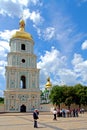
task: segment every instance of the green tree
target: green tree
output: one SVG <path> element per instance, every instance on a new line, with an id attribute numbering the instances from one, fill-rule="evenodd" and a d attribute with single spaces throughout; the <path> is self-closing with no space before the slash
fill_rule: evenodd
<path id="1" fill-rule="evenodd" d="M 65 101 L 65 105 L 69 107 L 68 108 L 69 110 L 72 103 L 73 100 L 72 95 L 71 97 L 67 97 Z"/>
<path id="2" fill-rule="evenodd" d="M 82 97 L 83 93 L 82 95 L 83 91 L 83 86 L 81 84 L 77 84 L 74 86 L 75 94 L 75 98 L 74 103 L 80 106 L 79 107 L 80 109 L 82 102 Z"/>
<path id="3" fill-rule="evenodd" d="M 3 104 L 4 102 L 4 98 L 2 97 L 0 97 L 0 103 Z"/>
<path id="4" fill-rule="evenodd" d="M 74 103 L 78 105 L 79 105 L 79 108 L 83 103 L 83 105 L 87 105 L 87 86 L 82 86 L 81 84 L 77 84 L 74 86 L 65 86 L 67 85 L 61 86 L 57 86 L 59 85 L 53 86 L 53 87 L 50 93 L 50 96 L 49 97 L 51 102 L 56 105 L 60 106 L 61 103 L 65 103 L 65 105 L 67 105 L 69 109 L 71 105 L 73 103 Z"/>
<path id="5" fill-rule="evenodd" d="M 62 87 L 58 86 L 54 86 L 51 91 L 49 97 L 51 102 L 57 106 L 61 107 L 60 106 L 60 103 L 64 102 L 63 101 L 64 96 L 63 95 L 63 91 Z"/>
<path id="6" fill-rule="evenodd" d="M 87 87 L 85 87 L 83 86 L 78 92 L 78 94 L 80 99 L 79 103 L 80 101 L 80 105 L 83 104 L 83 105 L 87 105 Z"/>

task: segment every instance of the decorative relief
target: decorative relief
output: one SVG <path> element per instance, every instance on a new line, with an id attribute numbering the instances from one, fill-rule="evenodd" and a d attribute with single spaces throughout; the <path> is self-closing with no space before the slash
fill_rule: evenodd
<path id="1" fill-rule="evenodd" d="M 13 88 L 15 87 L 15 72 L 13 70 L 10 75 L 10 87 Z"/>
<path id="2" fill-rule="evenodd" d="M 15 95 L 11 94 L 13 95 L 9 95 L 10 100 L 11 99 L 15 99 Z"/>
<path id="3" fill-rule="evenodd" d="M 11 79 L 14 79 L 15 77 L 15 72 L 13 70 L 11 73 Z"/>
<path id="4" fill-rule="evenodd" d="M 36 80 L 34 72 L 32 75 L 32 87 L 35 87 L 36 86 L 35 82 L 36 84 Z"/>
<path id="5" fill-rule="evenodd" d="M 18 98 L 22 101 L 27 101 L 28 95 L 18 95 Z"/>
<path id="6" fill-rule="evenodd" d="M 14 55 L 12 59 L 12 63 L 14 66 L 16 62 L 15 61 L 15 56 Z"/>
<path id="7" fill-rule="evenodd" d="M 10 105 L 9 103 L 10 107 L 10 110 L 14 111 L 15 109 L 15 99 L 10 99 Z"/>
<path id="8" fill-rule="evenodd" d="M 31 98 L 34 98 L 32 99 L 37 98 L 37 95 L 33 95 L 35 94 L 31 95 Z"/>

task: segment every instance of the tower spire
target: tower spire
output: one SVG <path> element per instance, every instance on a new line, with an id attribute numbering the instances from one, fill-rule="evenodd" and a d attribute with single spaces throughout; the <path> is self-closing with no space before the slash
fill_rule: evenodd
<path id="1" fill-rule="evenodd" d="M 20 27 L 20 31 L 24 31 L 25 27 L 25 22 L 22 18 L 19 23 Z"/>
<path id="2" fill-rule="evenodd" d="M 25 22 L 22 18 L 19 22 L 19 30 L 18 30 L 12 35 L 11 39 L 14 38 L 18 38 L 27 39 L 31 41 L 33 41 L 31 34 L 27 33 L 25 30 Z"/>
<path id="3" fill-rule="evenodd" d="M 46 88 L 51 88 L 52 86 L 51 82 L 50 81 L 50 77 L 47 78 Z"/>

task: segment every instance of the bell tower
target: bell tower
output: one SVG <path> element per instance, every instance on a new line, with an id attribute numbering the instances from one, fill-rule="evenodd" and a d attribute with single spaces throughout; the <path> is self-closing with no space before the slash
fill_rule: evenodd
<path id="1" fill-rule="evenodd" d="M 6 74 L 6 90 L 4 91 L 5 101 L 5 111 L 8 112 L 27 112 L 31 111 L 35 108 L 39 109 L 40 103 L 40 97 L 39 80 L 39 71 L 40 71 L 37 67 L 36 60 L 37 58 L 33 51 L 34 42 L 32 37 L 29 33 L 25 32 L 25 24 L 24 20 L 20 20 L 19 25 L 20 25 L 19 30 L 15 32 L 12 36 L 10 40 L 10 51 L 7 58 Z"/>

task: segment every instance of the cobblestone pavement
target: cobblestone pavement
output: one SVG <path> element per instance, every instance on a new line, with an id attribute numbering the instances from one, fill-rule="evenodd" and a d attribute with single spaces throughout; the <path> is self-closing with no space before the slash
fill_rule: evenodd
<path id="1" fill-rule="evenodd" d="M 38 121 L 38 128 L 33 128 L 33 122 L 32 113 L 1 113 L 0 116 L 0 130 L 33 130 L 37 129 L 42 130 L 87 130 L 87 113 L 81 114 L 79 114 L 79 117 L 67 117 L 65 118 L 61 117 L 59 118 L 58 116 L 57 121 L 54 121 L 53 119 L 53 115 L 51 113 L 41 112 L 40 113 Z"/>

